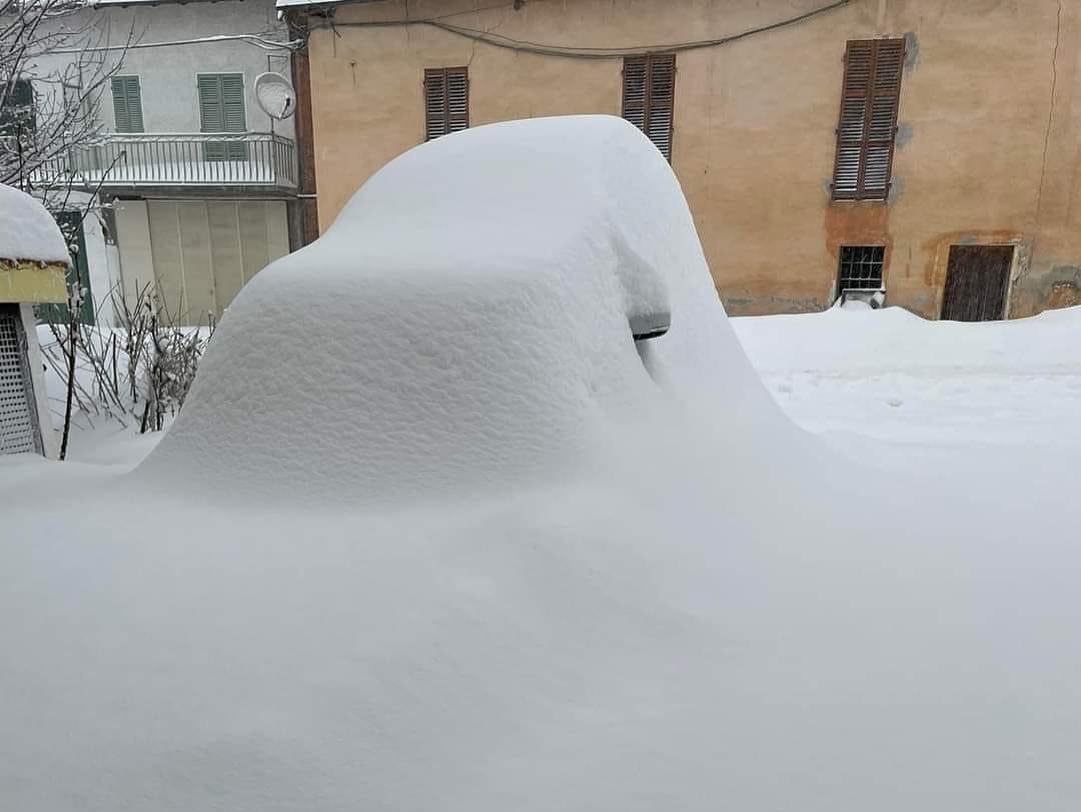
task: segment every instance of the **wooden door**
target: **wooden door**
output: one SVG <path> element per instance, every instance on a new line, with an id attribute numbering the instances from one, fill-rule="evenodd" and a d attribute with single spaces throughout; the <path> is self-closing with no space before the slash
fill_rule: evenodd
<path id="1" fill-rule="evenodd" d="M 966 321 L 985 321 L 1004 319 L 1006 300 L 1014 251 L 1014 246 L 965 245 L 954 245 L 950 249 L 941 317 L 943 320 Z"/>

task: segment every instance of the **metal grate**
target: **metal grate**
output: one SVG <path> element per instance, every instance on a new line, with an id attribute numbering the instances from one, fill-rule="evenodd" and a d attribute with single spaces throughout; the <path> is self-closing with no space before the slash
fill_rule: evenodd
<path id="1" fill-rule="evenodd" d="M 26 360 L 26 349 L 17 308 L 0 306 L 0 454 L 6 454 L 39 451 L 37 424 L 29 381 L 29 372 Z"/>
<path id="2" fill-rule="evenodd" d="M 882 289 L 884 257 L 884 246 L 846 246 L 841 248 L 840 255 L 838 286 L 838 296 L 848 291 L 877 291 Z"/>

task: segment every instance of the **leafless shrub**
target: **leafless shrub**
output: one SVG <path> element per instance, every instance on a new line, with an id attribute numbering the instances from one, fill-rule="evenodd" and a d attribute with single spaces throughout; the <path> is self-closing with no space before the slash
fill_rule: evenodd
<path id="1" fill-rule="evenodd" d="M 155 290 L 153 295 L 146 297 L 140 309 L 143 315 L 142 327 L 149 339 L 142 343 L 146 373 L 145 400 L 141 422 L 141 432 L 163 429 L 166 415 L 174 416 L 182 406 L 195 377 L 199 361 L 215 329 L 213 319 L 205 336 L 198 328 L 182 327 L 179 313 L 170 316 L 160 290 Z"/>
<path id="2" fill-rule="evenodd" d="M 65 393 L 61 459 L 65 456 L 73 417 L 77 413 L 89 421 L 101 416 L 126 426 L 137 421 L 141 432 L 162 430 L 168 417 L 175 415 L 183 405 L 215 326 L 212 320 L 209 329 L 183 326 L 181 315 L 167 310 L 161 290 L 153 284 L 145 284 L 128 297 L 115 287 L 109 293 L 116 316 L 117 327 L 109 328 L 80 323 L 78 316 L 80 302 L 75 294 L 69 298 L 66 320 L 50 325 L 54 341 L 42 347 L 46 362 L 63 385 Z"/>

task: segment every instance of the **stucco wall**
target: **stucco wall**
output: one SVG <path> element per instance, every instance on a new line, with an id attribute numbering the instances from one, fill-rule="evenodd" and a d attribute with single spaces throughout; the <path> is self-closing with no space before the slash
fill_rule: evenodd
<path id="1" fill-rule="evenodd" d="M 196 78 L 199 73 L 244 73 L 247 128 L 251 131 L 273 131 L 293 137 L 292 120 L 274 121 L 258 107 L 253 90 L 255 76 L 271 69 L 289 77 L 288 54 L 281 51 L 268 52 L 246 43 L 228 42 L 132 50 L 126 56 L 120 74 L 139 74 L 142 93 L 144 124 L 148 132 L 199 132 L 200 124 Z M 224 34 L 254 33 L 280 40 L 285 40 L 284 26 L 277 21 L 271 0 L 240 2 L 201 3 L 193 5 L 163 5 L 151 8 L 113 9 L 101 12 L 113 31 L 124 30 L 133 22 L 137 31 L 145 30 L 142 42 L 206 37 Z M 103 119 L 111 129 L 114 123 L 112 104 L 103 104 Z"/>
<path id="2" fill-rule="evenodd" d="M 288 53 L 281 51 L 267 51 L 245 42 L 227 41 L 147 48 L 133 48 L 123 52 L 111 52 L 106 59 L 111 67 L 123 56 L 118 74 L 139 76 L 144 127 L 147 133 L 200 132 L 197 84 L 198 73 L 240 73 L 244 75 L 247 128 L 251 131 L 276 132 L 293 138 L 293 121 L 274 121 L 259 109 L 253 93 L 254 77 L 271 69 L 289 77 Z M 272 0 L 246 0 L 242 2 L 223 2 L 105 8 L 90 8 L 59 23 L 73 30 L 88 29 L 86 41 L 101 45 L 122 45 L 130 35 L 137 44 L 161 43 L 233 34 L 259 34 L 273 40 L 286 40 L 285 26 L 279 21 Z M 107 132 L 116 129 L 112 101 L 107 84 L 98 104 L 99 118 Z M 60 62 L 74 59 L 69 54 L 41 58 L 40 75 L 56 69 Z M 43 84 L 36 88 L 39 93 L 51 92 L 50 86 Z"/>
<path id="3" fill-rule="evenodd" d="M 1014 316 L 1073 301 L 1081 280 L 1081 214 L 1076 207 L 1081 82 L 1076 82 L 1080 8 L 1053 0 L 854 0 L 847 6 L 812 19 L 722 46 L 678 54 L 673 164 L 690 202 L 721 295 L 732 313 L 802 311 L 825 307 L 832 301 L 839 245 L 872 243 L 887 244 L 887 300 L 934 318 L 940 310 L 949 244 L 968 242 L 1007 242 L 1018 246 L 1010 310 Z M 423 133 L 422 76 L 425 67 L 469 65 L 471 124 L 551 114 L 620 111 L 621 60 L 587 61 L 507 51 L 426 26 L 362 28 L 353 23 L 406 19 L 404 1 L 337 7 L 334 30 L 315 30 L 310 41 L 320 221 L 324 229 L 356 188 L 385 162 L 421 141 Z M 522 7 L 458 14 L 488 4 L 479 0 L 410 0 L 407 13 L 412 20 L 451 14 L 454 24 L 539 43 L 620 48 L 717 38 L 789 18 L 826 4 L 819 0 L 536 0 Z M 846 40 L 907 35 L 909 55 L 903 81 L 893 191 L 889 203 L 830 203 L 829 189 Z"/>
<path id="4" fill-rule="evenodd" d="M 253 34 L 284 42 L 288 36 L 271 0 L 246 0 L 238 2 L 138 5 L 127 7 L 91 7 L 48 23 L 73 32 L 86 32 L 74 40 L 101 46 L 123 45 L 130 36 L 135 44 L 174 43 L 157 47 L 110 51 L 101 58 L 104 70 L 139 77 L 144 129 L 148 133 L 198 133 L 201 128 L 196 77 L 201 73 L 240 73 L 244 75 L 246 124 L 249 131 L 271 132 L 294 138 L 294 120 L 274 121 L 259 108 L 254 95 L 254 79 L 268 69 L 290 76 L 289 55 L 283 50 L 268 51 L 245 42 L 227 41 L 182 45 L 175 42 L 232 34 Z M 98 321 L 107 325 L 115 320 L 110 293 L 116 288 L 132 289 L 132 280 L 153 278 L 153 262 L 139 253 L 143 235 L 135 219 L 123 213 L 125 201 L 118 202 L 109 241 L 103 228 L 104 212 L 95 212 L 84 223 L 91 293 L 95 301 Z M 252 203 L 253 210 L 272 209 L 275 226 L 280 228 L 259 251 L 273 258 L 285 252 L 279 246 L 287 238 L 283 203 L 269 204 L 260 200 Z M 109 81 L 104 81 L 99 96 L 88 100 L 104 131 L 116 129 Z M 72 54 L 52 54 L 39 58 L 33 72 L 39 78 L 52 76 L 77 60 Z M 69 209 L 82 211 L 88 206 L 88 195 L 77 192 L 69 196 Z M 55 82 L 37 81 L 34 89 L 41 97 L 59 93 Z M 215 298 L 211 308 L 218 315 L 234 294 L 230 291 Z M 213 192 L 204 189 L 197 192 L 213 197 Z"/>

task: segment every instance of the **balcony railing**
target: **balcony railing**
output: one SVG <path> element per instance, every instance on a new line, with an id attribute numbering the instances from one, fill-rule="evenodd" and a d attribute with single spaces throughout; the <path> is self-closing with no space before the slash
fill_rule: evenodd
<path id="1" fill-rule="evenodd" d="M 276 134 L 249 133 L 198 133 L 108 134 L 91 145 L 78 147 L 38 170 L 39 182 L 71 181 L 73 185 L 91 188 L 117 188 L 176 186 L 229 186 L 275 188 L 292 188 L 296 186 L 296 159 L 294 141 Z"/>

